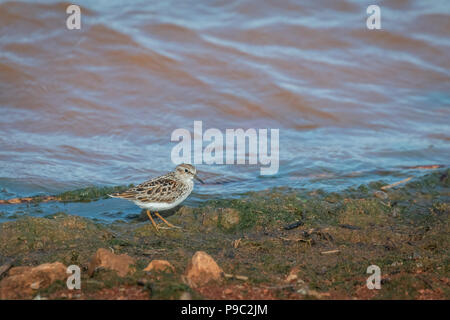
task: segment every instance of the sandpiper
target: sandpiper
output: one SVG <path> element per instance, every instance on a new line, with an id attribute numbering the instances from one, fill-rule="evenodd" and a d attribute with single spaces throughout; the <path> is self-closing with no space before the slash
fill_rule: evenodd
<path id="1" fill-rule="evenodd" d="M 195 167 L 189 164 L 181 164 L 176 167 L 174 171 L 170 172 L 165 175 L 154 178 L 127 190 L 123 192 L 109 195 L 111 197 L 124 199 L 132 201 L 138 206 L 146 210 L 148 217 L 157 231 L 158 227 L 151 215 L 151 211 L 165 223 L 170 227 L 174 228 L 178 228 L 164 219 L 158 212 L 174 208 L 186 199 L 192 191 L 194 186 L 194 178 L 203 183 L 201 179 L 197 177 L 197 172 Z"/>

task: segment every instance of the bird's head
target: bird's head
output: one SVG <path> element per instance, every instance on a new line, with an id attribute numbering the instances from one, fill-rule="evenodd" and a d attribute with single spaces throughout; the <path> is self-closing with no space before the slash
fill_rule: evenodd
<path id="1" fill-rule="evenodd" d="M 182 179 L 186 179 L 190 180 L 195 179 L 202 183 L 203 184 L 204 183 L 197 175 L 197 171 L 195 167 L 193 165 L 189 164 L 181 164 L 176 167 L 175 171 L 178 177 L 180 177 Z"/>

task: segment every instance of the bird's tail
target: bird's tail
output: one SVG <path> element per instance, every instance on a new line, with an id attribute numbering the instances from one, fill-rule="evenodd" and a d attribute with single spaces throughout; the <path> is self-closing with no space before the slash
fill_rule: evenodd
<path id="1" fill-rule="evenodd" d="M 120 194 L 119 193 L 115 193 L 113 194 L 108 194 L 109 197 L 114 198 L 120 198 Z"/>
<path id="2" fill-rule="evenodd" d="M 125 191 L 125 192 L 118 193 L 108 194 L 108 196 L 114 198 L 129 199 L 133 199 L 135 195 L 135 193 L 129 191 Z"/>

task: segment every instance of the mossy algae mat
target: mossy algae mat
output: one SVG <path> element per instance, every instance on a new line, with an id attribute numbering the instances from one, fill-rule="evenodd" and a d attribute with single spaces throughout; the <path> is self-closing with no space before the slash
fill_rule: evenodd
<path id="1" fill-rule="evenodd" d="M 337 193 L 329 193 L 317 190 L 307 192 L 283 188 L 248 194 L 239 199 L 211 200 L 196 208 L 182 207 L 169 217 L 169 221 L 182 227 L 182 230 L 161 230 L 157 234 L 149 222 L 136 221 L 101 224 L 88 219 L 61 213 L 43 218 L 28 217 L 0 224 L 0 265 L 13 258 L 15 266 L 31 266 L 58 261 L 68 265 L 79 265 L 82 271 L 82 288 L 79 294 L 68 293 L 65 283 L 58 281 L 49 287 L 37 290 L 34 294 L 54 299 L 63 298 L 112 298 L 125 290 L 142 290 L 147 298 L 157 299 L 166 298 L 178 299 L 183 294 L 189 293 L 192 298 L 237 299 L 241 298 L 318 299 L 413 299 L 450 299 L 449 274 L 449 240 L 450 185 L 449 170 L 441 170 L 380 193 L 380 188 L 384 183 L 378 182 Z M 245 277 L 228 277 L 223 284 L 191 289 L 181 279 L 191 256 L 201 249 L 213 257 L 226 273 Z M 89 278 L 86 271 L 90 260 L 98 248 L 109 248 L 116 253 L 125 253 L 135 258 L 137 271 L 125 277 L 118 277 L 113 271 L 101 270 Z M 153 275 L 142 271 L 152 259 L 169 260 L 175 267 L 176 272 L 172 274 Z M 112 191 L 106 188 L 102 191 L 74 192 L 57 196 L 68 201 L 91 201 L 106 195 Z M 367 269 L 372 264 L 381 268 L 381 290 L 370 290 L 366 287 Z"/>
<path id="2" fill-rule="evenodd" d="M 131 184 L 127 186 L 101 187 L 92 186 L 84 188 L 64 192 L 57 195 L 51 196 L 44 196 L 40 195 L 31 197 L 8 199 L 9 200 L 0 200 L 0 204 L 35 203 L 52 201 L 71 202 L 88 202 L 108 198 L 108 195 L 114 193 L 123 191 L 134 186 Z"/>

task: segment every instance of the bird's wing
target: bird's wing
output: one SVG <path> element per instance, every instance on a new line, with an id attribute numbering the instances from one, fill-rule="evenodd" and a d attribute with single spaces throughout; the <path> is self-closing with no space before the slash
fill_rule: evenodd
<path id="1" fill-rule="evenodd" d="M 171 178 L 166 176 L 162 176 L 145 182 L 127 190 L 123 192 L 110 195 L 110 196 L 129 200 L 134 200 L 146 203 L 147 202 L 173 202 L 177 197 L 180 194 L 184 191 L 185 186 L 181 183 Z"/>

